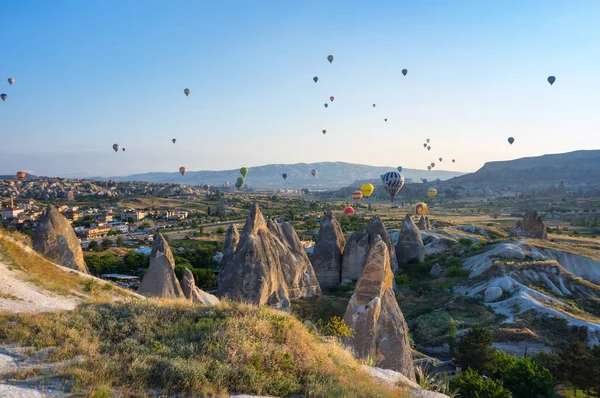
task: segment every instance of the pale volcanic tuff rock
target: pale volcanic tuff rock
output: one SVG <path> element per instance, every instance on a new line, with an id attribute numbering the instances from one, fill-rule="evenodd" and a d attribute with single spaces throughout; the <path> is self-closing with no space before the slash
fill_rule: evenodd
<path id="1" fill-rule="evenodd" d="M 239 242 L 240 236 L 238 231 L 234 224 L 231 224 L 228 229 L 225 237 L 224 246 L 223 257 L 220 264 L 221 264 L 221 270 L 225 264 L 229 261 L 234 254 L 236 249 Z"/>
<path id="2" fill-rule="evenodd" d="M 310 257 L 311 262 L 321 287 L 326 288 L 339 285 L 341 278 L 341 273 L 342 255 L 346 244 L 342 230 L 339 224 L 330 211 L 324 215 L 319 232 L 319 234 L 312 253 Z"/>
<path id="3" fill-rule="evenodd" d="M 346 340 L 360 358 L 374 357 L 381 368 L 390 369 L 400 372 L 414 382 L 415 376 L 410 345 L 408 337 L 408 328 L 393 291 L 393 274 L 390 266 L 389 251 L 385 243 L 380 237 L 376 237 L 372 243 L 362 274 L 357 282 L 355 290 L 346 310 L 344 318 L 346 324 L 354 330 L 354 335 Z"/>
<path id="4" fill-rule="evenodd" d="M 544 223 L 541 218 L 536 211 L 532 211 L 525 213 L 523 220 L 519 220 L 514 227 L 509 230 L 509 237 L 518 237 L 535 238 L 544 240 L 548 240 L 547 234 L 546 227 Z"/>
<path id="5" fill-rule="evenodd" d="M 290 310 L 290 290 L 293 297 L 301 297 L 305 294 L 309 295 L 315 292 L 313 281 L 305 277 L 305 272 L 310 276 L 311 270 L 302 267 L 310 266 L 310 262 L 304 263 L 302 258 L 292 251 L 292 246 L 296 246 L 297 242 L 290 243 L 286 237 L 286 232 L 277 224 L 271 221 L 268 226 L 257 204 L 252 207 L 232 257 L 224 258 L 221 269 L 219 280 L 218 292 L 220 296 L 259 305 L 268 305 L 283 310 Z M 291 236 L 291 231 L 287 230 L 287 236 Z M 289 280 L 291 289 L 287 288 Z"/>
<path id="6" fill-rule="evenodd" d="M 215 296 L 211 294 L 205 292 L 196 286 L 193 274 L 187 267 L 181 280 L 181 287 L 185 297 L 195 303 L 207 305 L 216 305 L 220 303 L 219 299 Z"/>
<path id="7" fill-rule="evenodd" d="M 421 217 L 418 222 L 417 225 L 420 230 L 427 230 L 427 224 L 424 216 L 421 216 Z"/>
<path id="8" fill-rule="evenodd" d="M 150 260 L 150 265 L 143 278 L 138 289 L 138 293 L 147 296 L 165 298 L 184 298 L 185 296 L 174 272 L 175 262 L 169 246 L 162 234 L 158 234 L 155 238 Z"/>
<path id="9" fill-rule="evenodd" d="M 404 222 L 401 230 L 396 248 L 397 259 L 400 264 L 405 264 L 412 261 L 423 262 L 425 255 L 425 250 L 420 231 L 410 216 L 408 215 L 404 218 Z"/>
<path id="10" fill-rule="evenodd" d="M 52 205 L 49 204 L 41 216 L 34 235 L 33 244 L 34 250 L 55 262 L 66 267 L 86 273 L 88 272 L 83 256 L 83 252 L 78 239 L 73 229 L 67 219 Z"/>

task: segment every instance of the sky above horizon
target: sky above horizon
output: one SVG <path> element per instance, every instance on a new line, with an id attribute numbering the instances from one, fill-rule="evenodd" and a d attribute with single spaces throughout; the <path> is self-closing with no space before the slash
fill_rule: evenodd
<path id="1" fill-rule="evenodd" d="M 0 174 L 12 174 L 21 169 L 40 175 L 81 176 L 115 176 L 157 171 L 232 169 L 274 163 L 336 161 L 420 169 L 435 161 L 439 170 L 474 171 L 490 161 L 600 148 L 600 111 L 600 2 L 595 0 L 417 1 L 306 0 L 301 2 L 274 0 L 235 1 L 133 0 L 79 1 L 5 0 L 0 9 L 0 91 L 9 97 L 0 104 Z M 118 143 L 127 150 L 114 153 L 112 144 Z M 430 138 L 431 152 L 422 147 L 426 138 Z M 545 80 L 551 75 L 557 76 L 553 87 Z M 331 65 L 326 58 L 330 53 L 336 58 Z M 187 86 L 192 92 L 187 98 L 182 91 Z M 10 76 L 16 80 L 12 87 L 6 82 Z M 506 141 L 510 135 L 516 139 L 512 146 Z"/>

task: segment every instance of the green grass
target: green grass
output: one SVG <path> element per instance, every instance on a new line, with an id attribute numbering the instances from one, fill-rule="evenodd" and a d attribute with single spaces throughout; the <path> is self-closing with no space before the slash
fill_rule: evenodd
<path id="1" fill-rule="evenodd" d="M 16 344 L 38 348 L 53 347 L 48 359 L 56 362 L 84 355 L 87 359 L 82 363 L 61 370 L 61 376 L 74 382 L 74 394 L 88 396 L 154 396 L 158 393 L 167 396 L 219 396 L 234 392 L 247 394 L 280 396 L 301 395 L 313 397 L 384 397 L 401 396 L 401 389 L 376 385 L 360 367 L 357 361 L 333 339 L 311 333 L 296 317 L 267 308 L 228 303 L 215 307 L 196 306 L 189 303 L 153 300 L 124 304 L 107 303 L 82 305 L 72 312 L 33 314 L 0 314 L 0 344 Z"/>

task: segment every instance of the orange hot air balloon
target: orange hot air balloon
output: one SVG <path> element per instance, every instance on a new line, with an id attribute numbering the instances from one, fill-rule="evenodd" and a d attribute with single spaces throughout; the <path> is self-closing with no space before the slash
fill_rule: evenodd
<path id="1" fill-rule="evenodd" d="M 344 209 L 344 214 L 350 215 L 355 214 L 355 212 L 353 208 L 352 207 L 348 207 Z"/>
<path id="2" fill-rule="evenodd" d="M 183 177 L 185 175 L 187 170 L 186 169 L 186 168 L 182 166 L 182 167 L 179 168 L 179 171 Z"/>
<path id="3" fill-rule="evenodd" d="M 324 135 L 325 135 L 327 131 L 324 129 L 322 131 L 323 136 Z"/>
<path id="4" fill-rule="evenodd" d="M 335 96 L 330 96 L 329 98 L 331 102 L 333 102 L 335 98 L 333 97 Z"/>
<path id="5" fill-rule="evenodd" d="M 363 196 L 363 193 L 359 190 L 357 190 L 352 193 L 352 197 L 356 203 L 360 202 Z"/>
<path id="6" fill-rule="evenodd" d="M 27 174 L 24 172 L 22 171 L 20 171 L 16 173 L 17 178 L 19 181 L 23 181 L 25 178 Z"/>

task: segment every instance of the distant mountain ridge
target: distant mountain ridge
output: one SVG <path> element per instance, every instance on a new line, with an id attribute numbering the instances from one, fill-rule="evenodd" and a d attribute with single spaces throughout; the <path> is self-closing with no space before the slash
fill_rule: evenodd
<path id="1" fill-rule="evenodd" d="M 374 166 L 341 162 L 320 162 L 316 163 L 274 164 L 251 167 L 246 179 L 247 185 L 254 188 L 275 189 L 299 189 L 303 188 L 314 189 L 336 189 L 347 186 L 358 180 L 373 179 L 386 172 L 396 170 L 396 167 L 388 167 Z M 152 172 L 119 177 L 96 178 L 100 180 L 127 181 L 143 181 L 159 183 L 178 183 L 190 185 L 196 185 L 209 184 L 213 186 L 222 186 L 227 180 L 232 186 L 240 175 L 238 169 L 233 170 L 211 171 L 188 171 L 184 177 L 175 172 Z M 440 179 L 444 180 L 465 174 L 460 172 L 446 171 L 432 171 L 413 169 L 405 169 L 401 172 L 405 178 L 420 182 L 420 178 L 426 178 L 430 180 Z M 317 170 L 317 176 L 313 177 L 309 172 L 313 169 Z M 282 178 L 283 173 L 287 173 L 287 180 Z"/>
<path id="2" fill-rule="evenodd" d="M 493 184 L 497 183 L 524 184 L 556 183 L 561 181 L 572 184 L 591 183 L 600 184 L 600 150 L 580 150 L 561 154 L 550 154 L 534 157 L 529 157 L 506 161 L 486 162 L 483 167 L 476 172 L 463 175 L 453 179 L 452 183 L 478 183 Z"/>

